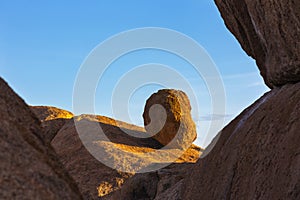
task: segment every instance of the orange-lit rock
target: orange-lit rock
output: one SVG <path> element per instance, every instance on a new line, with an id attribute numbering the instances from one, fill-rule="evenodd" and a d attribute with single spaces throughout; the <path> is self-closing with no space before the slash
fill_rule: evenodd
<path id="1" fill-rule="evenodd" d="M 50 144 L 52 139 L 54 138 L 57 133 L 66 122 L 73 118 L 73 114 L 71 112 L 61 109 L 55 107 L 47 106 L 30 106 L 31 109 L 39 119 L 41 121 L 42 129 L 43 129 L 42 134 L 40 134 L 41 138 L 43 139 L 45 143 Z"/>
<path id="2" fill-rule="evenodd" d="M 191 116 L 191 108 L 189 100 L 187 96 L 184 92 L 178 90 L 166 89 L 157 91 L 159 92 L 152 94 L 146 103 L 143 115 L 145 128 L 148 134 L 153 135 L 153 137 L 163 145 L 167 145 L 171 148 L 178 148 L 187 149 L 197 137 L 196 128 L 195 124 Z"/>
<path id="3" fill-rule="evenodd" d="M 108 167 L 100 161 L 94 158 L 84 146 L 79 137 L 73 120 L 67 122 L 55 136 L 51 143 L 58 154 L 62 162 L 67 170 L 76 182 L 85 199 L 97 199 L 98 196 L 104 199 L 111 199 L 114 195 L 121 187 L 132 184 L 126 180 L 139 175 L 134 173 L 142 168 L 152 164 L 163 164 L 167 161 L 172 161 L 177 156 L 179 157 L 173 161 L 179 165 L 186 163 L 195 163 L 201 153 L 202 149 L 193 144 L 187 151 L 183 152 L 177 149 L 158 150 L 163 146 L 153 138 L 137 138 L 126 134 L 120 127 L 134 133 L 144 135 L 146 134 L 143 128 L 102 116 L 85 115 L 81 115 L 74 118 L 78 122 L 84 127 L 86 134 L 96 135 L 95 139 L 91 138 L 91 143 L 95 151 L 101 152 L 103 160 L 110 159 L 114 162 L 114 168 Z M 98 137 L 97 132 L 93 127 L 95 124 L 99 124 L 110 141 L 107 141 Z M 147 153 L 161 150 L 160 157 L 149 157 Z M 122 164 L 130 173 L 125 173 L 117 170 Z"/>

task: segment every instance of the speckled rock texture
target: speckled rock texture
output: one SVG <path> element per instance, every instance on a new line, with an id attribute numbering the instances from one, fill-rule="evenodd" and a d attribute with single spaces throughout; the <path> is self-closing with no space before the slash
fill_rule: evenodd
<path id="1" fill-rule="evenodd" d="M 215 0 L 227 27 L 236 37 L 247 54 L 255 59 L 266 84 L 271 88 L 289 83 L 294 83 L 300 81 L 300 4 L 298 0 Z"/>
<path id="2" fill-rule="evenodd" d="M 70 112 L 62 109 L 51 106 L 31 106 L 32 111 L 35 113 L 35 114 L 42 122 L 47 121 L 58 119 L 70 119 L 74 117 L 73 113 Z"/>
<path id="3" fill-rule="evenodd" d="M 50 145 L 50 144 L 52 140 L 58 132 L 64 125 L 67 122 L 73 118 L 73 113 L 70 112 L 65 110 L 50 106 L 30 106 L 31 109 L 38 118 L 40 120 L 42 128 L 43 129 L 42 134 L 40 134 L 41 139 L 47 144 Z"/>
<path id="4" fill-rule="evenodd" d="M 190 171 L 194 164 L 188 163 L 183 163 L 179 164 L 173 164 L 169 166 L 154 172 L 145 173 L 136 175 L 128 179 L 121 189 L 112 194 L 110 197 L 111 200 L 120 200 L 118 199 L 126 200 L 130 200 L 134 199 L 139 200 L 181 200 L 186 199 L 184 195 L 184 185 L 185 179 L 188 179 Z"/>
<path id="5" fill-rule="evenodd" d="M 13 92 L 6 82 L 0 79 L 0 155 L 0 199 L 81 199 L 81 196 L 74 182 L 65 171 L 52 148 L 44 143 L 40 136 L 42 132 L 39 121 L 31 110 L 21 98 Z"/>
<path id="6" fill-rule="evenodd" d="M 166 145 L 171 148 L 176 148 L 187 149 L 197 137 L 196 127 L 194 122 L 191 116 L 191 108 L 189 100 L 187 95 L 183 92 L 178 90 L 168 89 L 162 89 L 156 93 L 152 94 L 146 102 L 143 115 L 145 128 L 148 134 L 161 143 L 161 144 Z"/>
<path id="7" fill-rule="evenodd" d="M 251 106 L 244 111 L 226 127 L 222 131 L 218 140 L 215 146 L 207 156 L 199 159 L 196 165 L 190 171 L 188 178 L 185 183 L 184 195 L 185 199 L 222 199 L 283 199 L 296 200 L 300 199 L 300 110 L 300 83 L 295 84 L 288 84 L 280 88 L 273 89 L 258 100 Z"/>
<path id="8" fill-rule="evenodd" d="M 143 128 L 103 116 L 87 115 L 80 115 L 69 121 L 62 127 L 51 142 L 52 145 L 66 169 L 77 183 L 80 191 L 83 195 L 84 199 L 111 199 L 116 197 L 121 188 L 125 188 L 119 199 L 125 199 L 131 196 L 132 191 L 130 188 L 134 187 L 141 188 L 138 183 L 143 182 L 144 178 L 136 173 L 142 168 L 152 164 L 165 164 L 169 157 L 171 159 L 178 156 L 178 159 L 174 160 L 180 170 L 184 173 L 186 172 L 182 167 L 187 163 L 195 163 L 198 159 L 203 149 L 193 145 L 182 154 L 182 150 L 174 149 L 159 150 L 162 146 L 159 142 L 152 138 L 139 138 L 126 134 L 130 132 L 135 135 L 148 135 Z M 138 192 L 138 199 L 148 199 L 141 194 L 153 196 L 153 190 L 158 188 L 155 173 L 147 173 L 148 179 L 144 189 L 149 192 L 143 193 L 142 191 Z M 82 134 L 89 138 L 89 143 L 85 139 L 85 144 L 89 144 L 90 150 L 96 152 L 101 155 L 101 160 L 97 160 L 85 147 L 83 143 L 82 137 L 80 138 L 76 127 L 80 126 L 84 132 Z M 97 128 L 95 125 L 99 125 L 108 139 L 99 136 Z M 160 156 L 153 158 L 147 154 L 156 151 L 160 151 Z M 170 175 L 163 179 L 170 179 L 169 186 L 170 187 L 176 184 L 170 180 L 174 177 Z M 124 169 L 128 170 L 129 172 L 119 170 L 120 165 Z M 105 165 L 109 162 L 110 166 Z"/>

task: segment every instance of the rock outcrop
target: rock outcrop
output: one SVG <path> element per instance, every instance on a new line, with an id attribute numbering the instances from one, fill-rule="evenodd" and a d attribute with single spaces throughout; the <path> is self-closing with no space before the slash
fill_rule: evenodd
<path id="1" fill-rule="evenodd" d="M 300 52 L 299 40 L 300 36 L 300 5 L 297 1 L 279 0 L 268 1 L 252 0 L 215 0 L 228 28 L 237 38 L 246 52 L 251 56 L 255 58 L 266 83 L 272 90 L 266 94 L 245 110 L 219 133 L 214 146 L 209 153 L 204 153 L 205 157 L 198 160 L 197 164 L 190 170 L 189 178 L 185 180 L 184 199 L 229 199 L 283 199 L 296 200 L 300 199 L 300 102 L 300 68 L 299 64 Z"/>
<path id="2" fill-rule="evenodd" d="M 271 88 L 289 83 L 295 83 L 300 81 L 300 61 L 299 57 L 300 53 L 300 5 L 298 1 L 294 0 L 275 0 L 271 1 L 251 0 L 215 0 L 216 3 L 229 30 L 233 33 L 240 43 L 242 47 L 247 53 L 249 55 L 255 59 L 262 75 L 267 85 Z"/>
<path id="3" fill-rule="evenodd" d="M 0 78 L 0 138 L 0 190 L 0 199 L 81 199 L 81 196 L 74 182 L 64 170 L 55 153 L 52 148 L 44 143 L 40 136 L 42 132 L 39 121 L 31 110 L 21 98 L 13 92 L 11 88 Z"/>
<path id="4" fill-rule="evenodd" d="M 72 118 L 73 118 L 73 113 L 70 112 L 65 110 L 54 107 L 48 106 L 30 106 L 31 109 L 39 119 L 41 123 L 42 129 L 43 129 L 42 134 L 39 135 L 46 144 L 50 144 L 52 140 L 60 129 L 61 129 L 64 124 Z"/>
<path id="5" fill-rule="evenodd" d="M 194 166 L 189 177 L 186 181 L 185 195 L 186 199 L 198 199 L 199 196 L 204 199 L 284 199 L 295 200 L 300 199 L 300 136 L 299 132 L 300 128 L 300 83 L 295 84 L 286 85 L 281 88 L 274 89 L 266 94 L 244 111 L 225 128 L 222 131 L 216 145 L 207 156 L 199 160 L 196 166 Z"/>
<path id="6" fill-rule="evenodd" d="M 195 165 L 191 163 L 185 163 L 181 164 L 173 164 L 161 169 L 154 172 L 145 173 L 141 174 L 137 174 L 127 180 L 126 184 L 110 196 L 110 200 L 120 200 L 118 199 L 126 200 L 137 199 L 150 200 L 154 199 L 155 200 L 173 200 L 186 199 L 184 195 L 184 191 L 185 189 L 184 184 L 185 184 L 184 180 L 188 177 L 193 165 Z"/>
<path id="7" fill-rule="evenodd" d="M 200 160 L 198 158 L 202 150 L 194 145 L 190 145 L 196 137 L 195 125 L 190 116 L 191 108 L 187 97 L 183 92 L 172 90 L 162 90 L 148 98 L 143 116 L 147 134 L 143 128 L 101 116 L 83 115 L 75 117 L 69 112 L 47 107 L 34 107 L 30 109 L 8 86 L 4 81 L 0 78 L 0 159 L 0 199 L 80 199 L 82 193 L 84 199 L 165 199 L 169 200 L 190 199 L 285 199 L 296 200 L 300 199 L 300 68 L 299 56 L 300 52 L 300 4 L 294 0 L 275 0 L 271 1 L 249 0 L 215 0 L 228 28 L 236 37 L 246 52 L 255 59 L 267 85 L 272 89 L 243 112 L 220 132 L 215 141 Z M 150 170 L 146 173 L 137 173 L 154 166 L 164 166 L 157 170 Z M 94 124 L 100 125 L 104 134 L 99 136 Z M 137 138 L 129 135 L 141 136 L 149 134 L 153 138 Z M 89 152 L 100 152 L 100 159 L 93 154 Z M 173 148 L 160 149 L 167 144 Z M 153 152 L 160 152 L 155 156 L 151 156 Z M 84 131 L 78 135 L 78 128 Z M 183 149 L 190 147 L 181 155 Z M 40 120 L 35 117 L 33 110 Z M 163 165 L 167 162 L 172 165 Z M 56 154 L 50 145 L 55 149 Z"/>
<path id="8" fill-rule="evenodd" d="M 125 184 L 118 190 L 109 197 L 109 199 L 114 200 L 120 200 L 118 199 L 127 200 L 133 200 L 131 199 L 140 200 L 177 200 L 186 199 L 184 196 L 184 180 L 188 178 L 190 171 L 194 164 L 190 163 L 184 163 L 180 164 L 173 164 L 169 166 L 159 170 L 153 172 L 147 173 L 137 174 L 134 176 L 129 178 Z"/>
<path id="9" fill-rule="evenodd" d="M 193 145 L 181 156 L 182 152 L 177 149 L 159 150 L 163 146 L 153 138 L 138 138 L 128 135 L 129 131 L 133 135 L 146 135 L 145 129 L 123 122 L 117 121 L 107 117 L 90 115 L 75 116 L 73 120 L 68 121 L 59 131 L 51 142 L 52 145 L 67 170 L 76 182 L 85 199 L 96 199 L 99 197 L 103 199 L 114 199 L 121 187 L 130 188 L 132 183 L 137 183 L 140 181 L 128 181 L 132 179 L 136 180 L 135 176 L 140 177 L 140 174 L 134 174 L 141 169 L 150 165 L 156 165 L 165 164 L 165 162 L 172 162 L 173 157 L 178 157 L 174 162 L 183 165 L 186 163 L 195 163 L 199 157 L 202 149 Z M 82 126 L 84 131 L 83 135 L 88 137 L 90 141 L 85 141 L 94 152 L 100 153 L 101 160 L 96 159 L 85 147 L 80 137 L 76 126 Z M 146 173 L 148 177 L 148 181 L 154 183 L 147 186 L 156 188 L 159 186 L 156 183 L 157 176 L 151 176 L 155 173 Z M 99 135 L 94 125 L 100 125 L 108 140 L 99 136 Z M 156 151 L 160 152 L 158 157 L 151 157 L 149 154 Z M 169 182 L 171 188 L 174 182 Z M 150 191 L 154 190 L 150 188 L 144 188 Z M 108 162 L 112 165 L 107 166 Z M 121 171 L 125 169 L 127 172 Z"/>
<path id="10" fill-rule="evenodd" d="M 152 94 L 146 103 L 143 115 L 145 128 L 148 134 L 150 135 L 162 144 L 167 146 L 171 148 L 178 148 L 187 149 L 197 137 L 196 128 L 195 124 L 191 116 L 191 108 L 189 100 L 187 96 L 184 92 L 178 90 L 166 89 L 157 91 L 159 92 Z"/>
<path id="11" fill-rule="evenodd" d="M 31 106 L 32 111 L 33 111 L 38 118 L 43 122 L 58 119 L 70 119 L 74 117 L 73 113 L 72 113 L 68 111 L 51 106 Z"/>
<path id="12" fill-rule="evenodd" d="M 7 85 L 4 81 L 0 80 L 0 115 L 1 150 L 0 199 L 81 199 L 81 193 L 84 199 L 108 199 L 132 197 L 132 193 L 138 193 L 136 197 L 145 199 L 147 194 L 152 199 L 163 194 L 168 189 L 174 187 L 178 188 L 177 180 L 183 181 L 185 171 L 181 171 L 181 166 L 196 162 L 201 153 L 202 149 L 192 144 L 185 152 L 177 149 L 160 150 L 163 146 L 153 138 L 137 138 L 130 135 L 146 135 L 144 128 L 132 125 L 103 116 L 85 115 L 74 117 L 72 113 L 58 108 L 43 106 L 27 106 Z M 104 162 L 99 161 L 87 150 L 78 134 L 77 126 L 83 126 L 86 136 L 95 133 L 94 124 L 99 124 L 108 139 L 98 137 L 96 132 L 95 138 L 89 137 L 91 144 L 96 151 L 102 152 Z M 134 174 L 141 169 L 150 165 L 162 165 L 167 167 L 158 171 L 141 174 Z M 133 184 L 138 190 L 146 176 L 148 184 L 143 186 L 146 192 L 132 190 Z M 107 166 L 105 159 L 112 160 L 113 166 Z M 175 167 L 167 166 L 166 162 L 178 163 Z M 159 151 L 158 156 L 148 156 L 155 151 Z M 118 169 L 125 169 L 129 172 L 123 172 Z M 124 190 L 119 189 L 124 186 Z"/>

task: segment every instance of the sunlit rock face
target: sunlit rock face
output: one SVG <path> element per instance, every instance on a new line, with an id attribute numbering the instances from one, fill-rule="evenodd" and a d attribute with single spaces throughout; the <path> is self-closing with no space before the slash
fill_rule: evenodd
<path id="1" fill-rule="evenodd" d="M 274 0 L 270 1 L 252 0 L 215 0 L 228 29 L 233 33 L 240 43 L 242 47 L 247 53 L 249 55 L 255 59 L 266 84 L 271 88 L 289 83 L 294 83 L 300 81 L 300 6 L 299 1 L 293 0 Z"/>
<path id="2" fill-rule="evenodd" d="M 42 122 L 47 121 L 58 119 L 69 119 L 73 118 L 74 114 L 70 112 L 65 110 L 50 106 L 31 106 L 32 111 L 35 113 L 35 114 Z"/>
<path id="3" fill-rule="evenodd" d="M 186 171 L 182 167 L 189 163 L 195 163 L 198 159 L 203 149 L 193 145 L 184 152 L 178 149 L 159 149 L 163 146 L 159 142 L 152 138 L 137 138 L 130 135 L 139 135 L 148 136 L 144 128 L 102 116 L 88 115 L 80 115 L 69 121 L 60 129 L 51 142 L 51 144 L 59 156 L 62 163 L 78 185 L 80 191 L 85 199 L 112 199 L 116 197 L 116 199 L 125 199 L 130 196 L 133 188 L 140 188 L 139 183 L 145 181 L 136 172 L 148 166 L 164 164 L 167 162 L 173 162 L 178 164 L 178 172 L 170 170 L 169 174 L 174 173 L 181 181 Z M 146 188 L 150 195 L 159 185 L 157 181 L 158 177 L 152 175 L 157 173 L 150 173 L 147 180 L 149 183 Z M 170 179 L 169 188 L 174 185 L 175 181 L 171 182 L 171 177 L 163 177 L 164 182 Z M 101 159 L 96 159 L 90 152 L 91 150 L 99 155 Z M 158 150 L 159 154 L 156 158 L 148 155 Z M 78 131 L 78 126 L 84 131 L 80 139 Z M 99 135 L 99 126 L 107 138 Z M 82 136 L 87 136 L 88 140 L 84 140 L 85 144 L 83 144 Z M 118 193 L 123 187 L 125 187 L 124 193 Z M 146 199 L 146 196 L 138 196 L 142 199 Z M 147 194 L 140 191 L 140 195 Z M 89 150 L 84 146 L 88 144 Z M 127 172 L 121 171 L 126 169 Z M 177 159 L 173 160 L 175 156 Z"/>
<path id="4" fill-rule="evenodd" d="M 38 118 L 40 120 L 42 128 L 43 129 L 42 134 L 40 134 L 41 139 L 47 144 L 51 145 L 50 144 L 52 140 L 60 129 L 62 128 L 62 126 L 72 118 L 73 118 L 73 114 L 70 112 L 65 110 L 50 106 L 30 106 L 31 109 Z"/>
<path id="5" fill-rule="evenodd" d="M 188 148 L 197 137 L 196 128 L 195 124 L 191 116 L 191 108 L 189 100 L 187 95 L 183 92 L 178 90 L 168 89 L 159 90 L 157 93 L 152 94 L 146 103 L 143 115 L 145 128 L 148 134 L 149 134 L 163 145 L 167 145 L 171 148 L 180 148 L 184 149 Z"/>
<path id="6" fill-rule="evenodd" d="M 13 92 L 9 86 L 0 78 L 0 161 L 0 199 L 81 199 L 81 196 L 74 182 L 64 170 L 52 148 L 43 142 L 40 135 L 44 135 L 39 121 L 31 110 L 21 98 Z"/>

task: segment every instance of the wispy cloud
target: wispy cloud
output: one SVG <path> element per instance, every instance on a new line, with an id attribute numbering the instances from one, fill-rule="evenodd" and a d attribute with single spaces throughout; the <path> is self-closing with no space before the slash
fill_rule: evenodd
<path id="1" fill-rule="evenodd" d="M 243 79 L 247 79 L 256 77 L 260 77 L 259 73 L 255 72 L 250 72 L 248 73 L 229 74 L 225 74 L 227 75 L 221 74 L 220 77 L 213 76 L 205 77 L 208 79 L 217 79 L 221 77 L 224 80 L 232 80 Z"/>
<path id="2" fill-rule="evenodd" d="M 218 120 L 227 119 L 231 118 L 234 115 L 230 114 L 210 114 L 206 115 L 197 117 L 199 118 L 193 119 L 197 122 L 204 121 L 214 121 Z"/>
<path id="3" fill-rule="evenodd" d="M 249 87 L 253 87 L 264 86 L 265 85 L 262 81 L 259 81 L 252 83 L 247 86 Z"/>
<path id="4" fill-rule="evenodd" d="M 222 75 L 222 78 L 225 79 L 236 79 L 247 78 L 255 76 L 259 76 L 260 75 L 256 72 L 249 72 L 251 73 L 246 73 L 234 74 Z"/>

